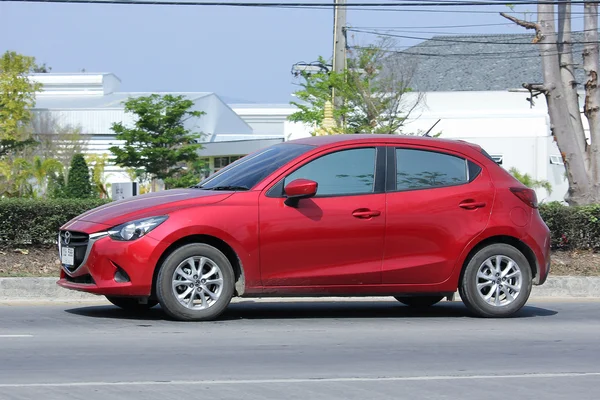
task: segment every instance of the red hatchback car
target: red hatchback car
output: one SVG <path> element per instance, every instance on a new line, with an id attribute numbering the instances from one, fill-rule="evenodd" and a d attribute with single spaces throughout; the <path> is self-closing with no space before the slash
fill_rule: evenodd
<path id="1" fill-rule="evenodd" d="M 247 297 L 326 296 L 392 296 L 408 306 L 428 307 L 459 291 L 462 300 L 475 315 L 486 317 L 507 317 L 519 311 L 527 302 L 533 284 L 543 285 L 549 273 L 550 234 L 538 211 L 535 192 L 521 184 L 496 163 L 478 146 L 467 142 L 420 137 L 380 135 L 339 135 L 308 138 L 282 143 L 243 157 L 191 188 L 164 191 L 115 202 L 84 213 L 61 227 L 59 235 L 59 252 L 63 266 L 59 286 L 102 295 L 123 309 L 142 310 L 159 304 L 170 317 L 180 320 L 211 320 L 222 314 L 234 296 Z"/>

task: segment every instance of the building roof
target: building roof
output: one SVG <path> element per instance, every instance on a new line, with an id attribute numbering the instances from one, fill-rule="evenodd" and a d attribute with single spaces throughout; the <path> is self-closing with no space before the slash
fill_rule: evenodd
<path id="1" fill-rule="evenodd" d="M 539 47 L 531 42 L 535 36 L 531 34 L 495 34 L 493 35 L 446 36 L 435 36 L 398 54 L 400 64 L 414 69 L 410 87 L 415 90 L 423 92 L 440 91 L 490 91 L 522 88 L 522 83 L 542 83 L 541 57 L 539 53 Z M 572 39 L 574 43 L 573 49 L 574 61 L 580 67 L 575 74 L 579 83 L 584 82 L 584 73 L 581 67 L 582 63 L 582 52 L 583 33 L 574 33 Z"/>
<path id="2" fill-rule="evenodd" d="M 119 92 L 120 79 L 111 73 L 84 73 L 66 74 L 49 73 L 29 75 L 31 79 L 43 85 L 42 91 L 36 95 L 35 114 L 52 114 L 59 124 L 81 128 L 82 133 L 89 135 L 112 135 L 111 127 L 114 122 L 133 123 L 134 116 L 124 111 L 124 103 L 128 98 L 160 94 L 181 95 L 193 101 L 191 110 L 205 112 L 200 118 L 188 118 L 185 123 L 186 128 L 205 133 L 205 140 L 211 142 L 233 140 L 255 134 L 252 128 L 221 99 L 215 93 L 207 92 Z"/>
<path id="3" fill-rule="evenodd" d="M 80 94 L 68 95 L 50 95 L 43 92 L 36 97 L 36 109 L 60 110 L 65 109 L 76 109 L 80 110 L 85 109 L 122 109 L 125 101 L 131 97 L 135 97 L 148 96 L 155 93 L 163 95 L 165 94 L 182 95 L 194 101 L 214 94 L 210 92 L 171 92 L 167 93 L 157 92 L 115 92 L 104 95 L 84 95 Z"/>

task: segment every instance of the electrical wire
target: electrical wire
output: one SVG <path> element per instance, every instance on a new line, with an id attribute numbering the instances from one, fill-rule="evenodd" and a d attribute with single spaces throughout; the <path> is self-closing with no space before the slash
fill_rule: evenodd
<path id="1" fill-rule="evenodd" d="M 477 35 L 472 33 L 466 32 L 439 31 L 430 31 L 396 30 L 376 30 L 372 32 L 379 32 L 378 35 L 385 35 L 389 32 L 407 33 L 414 34 L 426 34 L 443 35 L 466 36 L 470 36 Z M 354 30 L 346 29 L 349 31 L 359 32 L 358 30 Z M 514 24 L 515 23 L 511 24 L 517 28 L 521 28 Z M 486 34 L 481 34 L 484 35 Z"/>
<path id="2" fill-rule="evenodd" d="M 486 41 L 482 41 L 466 39 L 464 40 L 450 39 L 446 37 L 434 37 L 430 38 L 404 35 L 400 35 L 387 33 L 382 33 L 374 31 L 360 30 L 352 28 L 347 28 L 347 31 L 357 32 L 388 37 L 395 37 L 399 38 L 420 40 L 427 41 L 435 41 L 453 43 L 483 44 L 500 45 L 512 45 L 510 46 L 519 45 L 531 45 L 531 43 L 517 42 Z M 579 44 L 595 44 L 599 42 L 576 42 Z M 554 44 L 559 44 L 555 42 Z"/>
<path id="3" fill-rule="evenodd" d="M 398 27 L 376 26 L 348 26 L 347 29 L 366 30 L 375 31 L 390 32 L 413 33 L 447 34 L 452 35 L 473 35 L 473 33 L 467 32 L 461 32 L 427 31 L 423 31 L 419 29 L 442 29 L 463 28 L 494 27 L 499 27 L 497 26 L 509 27 L 513 26 L 518 27 L 514 22 L 507 22 L 509 23 L 487 24 L 461 25 L 446 25 L 434 26 L 412 27 Z M 572 33 L 592 31 L 595 29 L 590 29 L 584 30 L 571 31 Z M 579 18 L 583 20 L 583 17 Z"/>
<path id="4" fill-rule="evenodd" d="M 131 5 L 162 6 L 199 6 L 253 8 L 288 9 L 317 10 L 330 10 L 336 6 L 331 3 L 318 3 L 300 2 L 294 3 L 236 2 L 213 2 L 154 0 L 0 0 L 0 3 L 35 3 L 58 4 L 81 4 L 104 5 Z M 506 6 L 498 2 L 449 2 L 438 1 L 434 2 L 426 2 L 419 0 L 419 2 L 373 3 L 347 3 L 344 7 L 358 9 L 362 11 L 385 12 L 445 13 L 450 14 L 498 14 L 500 11 L 482 10 L 466 10 L 446 9 L 438 9 L 428 8 L 424 9 L 406 8 L 404 7 L 423 6 L 427 7 L 442 6 L 458 7 L 463 6 L 496 6 L 505 8 Z M 520 5 L 532 5 L 538 3 L 531 1 L 522 1 L 511 4 Z M 548 2 L 555 5 L 566 3 L 566 0 Z M 584 4 L 584 0 L 573 0 L 570 4 Z M 584 15 L 584 12 L 571 11 L 571 15 Z M 553 15 L 553 12 L 542 12 L 541 14 Z M 589 3 L 600 3 L 598 0 Z"/>
<path id="5" fill-rule="evenodd" d="M 415 51 L 400 50 L 394 49 L 377 49 L 382 52 L 396 54 L 404 56 L 419 56 L 426 57 L 449 58 L 459 58 L 477 57 L 477 59 L 522 59 L 531 58 L 554 57 L 562 53 L 555 52 L 531 54 L 532 50 L 524 51 L 498 52 L 481 52 L 459 53 L 430 53 L 426 52 L 428 46 Z M 349 46 L 350 49 L 370 49 L 369 47 L 359 46 Z"/>
<path id="6" fill-rule="evenodd" d="M 390 31 L 399 30 L 425 29 L 446 29 L 459 28 L 482 27 L 503 26 L 516 25 L 512 22 L 508 22 L 506 23 L 484 24 L 451 25 L 424 26 L 393 26 L 395 27 L 387 26 L 351 26 L 355 29 L 380 30 Z"/>
<path id="7" fill-rule="evenodd" d="M 52 3 L 95 4 L 111 4 L 144 5 L 207 6 L 243 7 L 286 8 L 295 7 L 302 8 L 311 8 L 315 7 L 334 8 L 336 4 L 328 2 L 327 3 L 307 2 L 252 2 L 230 1 L 200 1 L 158 0 L 0 0 L 2 2 L 19 2 Z M 405 0 L 403 1 L 373 2 L 347 2 L 342 6 L 346 8 L 362 7 L 412 7 L 416 6 L 423 7 L 446 7 L 483 6 L 507 6 L 501 1 L 491 1 L 481 0 L 477 1 L 437 0 Z M 584 4 L 589 3 L 596 4 L 600 4 L 600 0 L 594 0 L 590 1 L 582 0 L 555 0 L 547 2 L 554 5 L 561 4 Z M 513 5 L 537 5 L 538 1 L 526 0 L 517 0 L 510 3 Z"/>
<path id="8" fill-rule="evenodd" d="M 501 26 L 505 26 L 516 25 L 512 22 L 505 22 L 503 23 L 496 23 L 476 24 L 454 25 L 446 25 L 424 26 L 352 26 L 352 28 L 357 29 L 373 29 L 392 30 L 401 29 L 405 30 L 420 29 L 435 29 L 458 28 L 483 27 Z M 574 17 L 573 20 L 583 19 L 585 17 Z"/>

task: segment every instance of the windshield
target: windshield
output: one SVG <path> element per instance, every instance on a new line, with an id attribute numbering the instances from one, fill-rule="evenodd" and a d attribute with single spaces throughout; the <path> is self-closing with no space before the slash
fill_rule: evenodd
<path id="1" fill-rule="evenodd" d="M 210 190 L 246 190 L 250 189 L 270 174 L 291 160 L 314 147 L 309 145 L 287 144 L 288 143 L 275 145 L 242 158 L 227 166 L 218 172 L 210 176 L 194 187 Z"/>

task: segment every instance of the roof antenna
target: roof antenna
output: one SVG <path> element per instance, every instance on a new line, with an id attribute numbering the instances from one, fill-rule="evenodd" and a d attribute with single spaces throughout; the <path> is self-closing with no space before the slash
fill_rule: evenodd
<path id="1" fill-rule="evenodd" d="M 432 137 L 429 134 L 432 129 L 442 120 L 440 119 L 438 119 L 431 127 L 427 132 L 426 132 L 421 136 Z"/>

